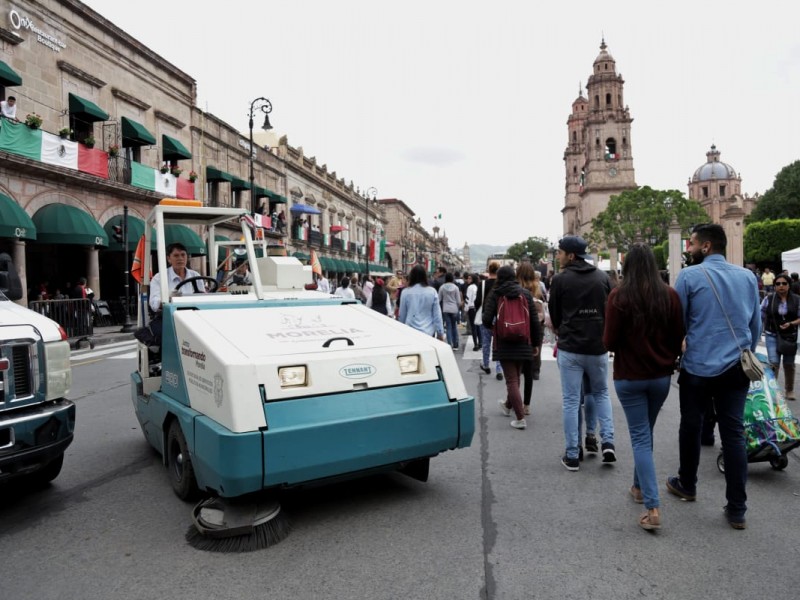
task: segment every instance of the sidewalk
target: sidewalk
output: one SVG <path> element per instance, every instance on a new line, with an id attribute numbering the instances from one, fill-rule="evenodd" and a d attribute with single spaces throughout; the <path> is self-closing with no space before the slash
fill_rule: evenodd
<path id="1" fill-rule="evenodd" d="M 88 344 L 86 338 L 82 338 L 78 340 L 72 339 L 69 340 L 74 349 L 80 348 L 100 346 L 125 341 L 134 340 L 133 332 L 125 333 L 121 332 L 123 325 L 113 325 L 115 326 L 98 327 L 94 327 L 92 335 L 88 337 Z"/>

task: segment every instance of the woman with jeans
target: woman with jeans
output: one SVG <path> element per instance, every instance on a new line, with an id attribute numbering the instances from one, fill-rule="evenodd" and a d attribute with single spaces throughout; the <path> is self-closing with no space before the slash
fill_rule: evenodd
<path id="1" fill-rule="evenodd" d="M 441 310 L 436 290 L 429 286 L 425 268 L 417 263 L 410 271 L 408 285 L 400 296 L 399 321 L 430 336 L 436 336 L 438 340 L 444 341 L 444 331 Z"/>
<path id="2" fill-rule="evenodd" d="M 631 439 L 635 466 L 633 482 L 630 492 L 635 502 L 644 504 L 647 511 L 638 519 L 638 525 L 647 530 L 661 529 L 660 504 L 653 455 L 653 430 L 658 413 L 668 394 L 671 378 L 685 332 L 681 305 L 677 293 L 661 280 L 653 253 L 647 245 L 637 243 L 626 253 L 621 283 L 611 291 L 607 301 L 604 335 L 604 344 L 609 351 L 614 352 L 613 376 L 616 393 L 625 413 Z"/>
<path id="3" fill-rule="evenodd" d="M 438 291 L 438 296 L 444 319 L 447 341 L 453 349 L 458 349 L 459 345 L 459 335 L 457 327 L 458 315 L 463 305 L 463 300 L 461 292 L 459 288 L 454 282 L 454 276 L 452 272 L 445 273 L 445 282 L 440 287 Z"/>
<path id="4" fill-rule="evenodd" d="M 761 305 L 762 316 L 764 324 L 766 348 L 769 362 L 774 372 L 777 381 L 781 363 L 783 361 L 785 384 L 785 399 L 794 400 L 795 357 L 797 352 L 798 326 L 800 322 L 800 296 L 789 292 L 791 283 L 788 276 L 779 273 L 773 280 L 774 292 L 765 297 Z"/>
<path id="5" fill-rule="evenodd" d="M 501 411 L 508 417 L 514 411 L 516 418 L 509 424 L 516 429 L 525 429 L 527 425 L 520 389 L 520 378 L 524 365 L 531 363 L 541 343 L 542 333 L 531 294 L 516 281 L 514 268 L 507 265 L 499 268 L 493 293 L 487 297 L 483 305 L 482 324 L 484 328 L 491 330 L 497 318 L 501 303 L 522 296 L 526 301 L 528 308 L 530 335 L 528 340 L 511 341 L 504 339 L 496 339 L 492 354 L 492 359 L 501 363 L 506 383 L 507 397 L 499 400 Z"/>

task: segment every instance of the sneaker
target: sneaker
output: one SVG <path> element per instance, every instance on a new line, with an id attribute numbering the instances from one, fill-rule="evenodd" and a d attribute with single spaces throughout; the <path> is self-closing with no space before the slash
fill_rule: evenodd
<path id="1" fill-rule="evenodd" d="M 696 492 L 689 492 L 682 484 L 677 476 L 667 477 L 666 486 L 668 491 L 686 501 L 696 501 Z"/>
<path id="2" fill-rule="evenodd" d="M 530 405 L 525 405 L 524 408 L 524 414 L 528 416 L 532 413 L 531 412 Z"/>
<path id="3" fill-rule="evenodd" d="M 527 425 L 525 418 L 518 420 L 513 420 L 510 422 L 510 426 L 516 429 L 524 429 L 528 426 Z"/>
<path id="4" fill-rule="evenodd" d="M 584 452 L 583 448 L 579 448 L 579 454 L 578 458 L 579 462 L 583 462 L 584 460 Z"/>
<path id="5" fill-rule="evenodd" d="M 609 442 L 604 442 L 601 446 L 603 459 L 602 462 L 609 463 L 616 462 L 616 457 L 614 444 Z"/>
<path id="6" fill-rule="evenodd" d="M 732 528 L 738 530 L 742 530 L 746 529 L 746 521 L 744 517 L 734 517 L 728 513 L 728 508 L 726 505 L 723 509 L 728 523 Z"/>
<path id="7" fill-rule="evenodd" d="M 594 434 L 587 434 L 585 438 L 585 448 L 587 452 L 597 453 L 599 450 L 597 440 Z"/>
<path id="8" fill-rule="evenodd" d="M 487 366 L 481 365 L 481 369 L 484 373 L 489 374 L 491 373 L 491 369 Z"/>
<path id="9" fill-rule="evenodd" d="M 497 374 L 496 372 L 496 378 L 498 381 L 502 381 L 504 379 L 503 374 L 502 372 L 498 372 Z"/>
<path id="10" fill-rule="evenodd" d="M 561 459 L 562 465 L 569 471 L 578 471 L 580 467 L 579 464 L 579 460 L 576 458 L 570 458 L 565 454 Z"/>
<path id="11" fill-rule="evenodd" d="M 501 410 L 503 414 L 507 417 L 511 415 L 511 409 L 507 407 L 506 406 L 506 401 L 503 399 L 499 399 L 498 402 Z"/>

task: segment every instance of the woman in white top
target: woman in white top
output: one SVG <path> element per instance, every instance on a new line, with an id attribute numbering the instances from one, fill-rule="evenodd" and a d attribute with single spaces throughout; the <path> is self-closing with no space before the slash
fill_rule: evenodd
<path id="1" fill-rule="evenodd" d="M 355 300 L 355 296 L 354 292 L 350 287 L 350 278 L 346 276 L 341 279 L 340 287 L 336 290 L 335 295 L 340 296 L 343 298 Z"/>
<path id="2" fill-rule="evenodd" d="M 481 350 L 481 346 L 479 338 L 479 331 L 478 326 L 474 324 L 476 313 L 475 303 L 478 289 L 477 284 L 481 279 L 477 273 L 467 275 L 467 287 L 465 297 L 465 306 L 468 316 L 468 323 L 473 341 L 473 351 Z"/>

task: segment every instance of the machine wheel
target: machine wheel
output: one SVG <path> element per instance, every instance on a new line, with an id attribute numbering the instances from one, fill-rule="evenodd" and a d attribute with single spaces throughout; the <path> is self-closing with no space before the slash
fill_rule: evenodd
<path id="1" fill-rule="evenodd" d="M 724 457 L 722 453 L 720 453 L 717 458 L 717 467 L 720 472 L 724 474 L 725 470 Z"/>
<path id="2" fill-rule="evenodd" d="M 788 465 L 788 455 L 782 455 L 776 457 L 770 458 L 769 462 L 773 469 L 777 470 L 781 470 L 785 469 Z"/>
<path id="3" fill-rule="evenodd" d="M 25 483 L 33 487 L 40 487 L 45 485 L 52 481 L 59 475 L 63 465 L 64 455 L 62 454 L 45 465 L 41 468 L 29 474 L 24 476 Z"/>
<path id="4" fill-rule="evenodd" d="M 188 501 L 200 496 L 187 444 L 179 422 L 176 418 L 171 422 L 168 433 L 166 454 L 168 471 L 171 484 L 176 495 L 183 500 Z"/>

